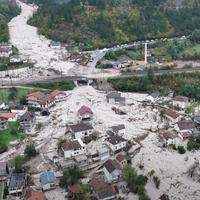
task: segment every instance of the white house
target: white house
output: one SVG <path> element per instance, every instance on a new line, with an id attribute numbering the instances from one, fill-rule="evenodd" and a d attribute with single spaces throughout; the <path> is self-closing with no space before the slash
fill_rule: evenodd
<path id="1" fill-rule="evenodd" d="M 0 101 L 0 110 L 2 110 L 6 108 L 6 107 L 5 103 Z"/>
<path id="2" fill-rule="evenodd" d="M 93 128 L 90 124 L 83 123 L 79 123 L 77 124 L 68 126 L 69 131 L 71 132 L 73 137 L 76 139 L 82 139 L 91 135 L 94 133 L 94 129 Z"/>
<path id="3" fill-rule="evenodd" d="M 82 141 L 81 139 L 74 139 L 76 140 L 69 141 L 65 141 L 62 145 L 62 147 L 61 147 L 64 154 L 64 157 L 67 158 L 71 158 L 77 156 L 86 154 L 86 146 Z"/>
<path id="4" fill-rule="evenodd" d="M 13 173 L 10 178 L 9 182 L 8 183 L 8 190 L 9 194 L 15 194 L 22 193 L 25 188 L 26 183 L 27 181 L 27 177 L 26 173 Z"/>
<path id="5" fill-rule="evenodd" d="M 81 107 L 78 111 L 78 117 L 82 120 L 87 120 L 92 118 L 93 117 L 93 113 L 91 109 L 88 107 L 84 105 L 84 106 Z"/>
<path id="6" fill-rule="evenodd" d="M 159 101 L 160 93 L 156 92 L 155 92 L 151 94 L 146 97 L 144 101 L 146 102 L 153 103 L 155 103 L 158 99 Z"/>
<path id="7" fill-rule="evenodd" d="M 40 181 L 43 191 L 45 191 L 50 190 L 55 188 L 56 184 L 56 177 L 54 172 L 52 171 L 45 171 L 47 172 L 43 172 L 40 176 Z"/>
<path id="8" fill-rule="evenodd" d="M 120 124 L 115 126 L 109 127 L 109 131 L 111 131 L 113 133 L 118 135 L 122 137 L 126 132 L 125 125 L 124 124 Z"/>
<path id="9" fill-rule="evenodd" d="M 127 143 L 127 142 L 128 141 L 123 138 L 117 135 L 113 135 L 109 137 L 108 137 L 105 142 L 106 142 L 107 146 L 113 151 L 111 152 L 116 152 L 121 150 L 126 147 Z"/>
<path id="10" fill-rule="evenodd" d="M 11 107 L 11 111 L 12 113 L 16 113 L 17 114 L 17 118 L 20 117 L 25 114 L 28 110 L 27 106 L 22 105 L 19 105 Z"/>
<path id="11" fill-rule="evenodd" d="M 103 166 L 103 171 L 106 178 L 109 183 L 117 181 L 121 178 L 122 174 L 122 169 L 119 163 L 115 160 L 112 160 L 110 159 L 106 161 Z"/>
<path id="12" fill-rule="evenodd" d="M 110 92 L 112 93 L 108 93 L 106 97 L 108 103 L 112 104 L 116 104 L 125 105 L 126 101 L 125 97 L 122 97 L 122 94 L 118 92 Z"/>
<path id="13" fill-rule="evenodd" d="M 67 95 L 66 92 L 62 91 L 55 89 L 57 90 L 52 91 L 51 94 L 53 96 L 56 103 L 58 102 L 65 101 L 67 99 Z"/>
<path id="14" fill-rule="evenodd" d="M 175 96 L 172 101 L 173 106 L 176 107 L 180 108 L 181 109 L 186 109 L 189 105 L 189 98 L 184 96 Z"/>
<path id="15" fill-rule="evenodd" d="M 52 49 L 61 49 L 61 43 L 56 41 L 51 41 L 50 46 Z"/>
<path id="16" fill-rule="evenodd" d="M 20 57 L 15 55 L 16 56 L 11 56 L 10 59 L 10 63 L 21 63 L 22 61 Z"/>

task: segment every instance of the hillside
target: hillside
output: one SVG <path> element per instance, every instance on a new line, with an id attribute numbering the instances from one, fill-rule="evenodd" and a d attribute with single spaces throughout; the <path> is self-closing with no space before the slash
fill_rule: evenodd
<path id="1" fill-rule="evenodd" d="M 197 0 L 193 0 L 189 2 L 185 0 L 179 0 L 175 1 L 169 0 L 106 0 L 75 0 L 71 1 L 67 0 L 62 0 L 58 1 L 52 0 L 29 0 L 29 2 L 33 2 L 39 5 L 38 11 L 30 21 L 29 23 L 39 28 L 39 32 L 52 39 L 67 42 L 73 41 L 87 49 L 109 46 L 116 44 L 125 43 L 130 41 L 163 37 L 168 37 L 176 35 L 188 34 L 195 29 L 200 28 L 200 11 L 199 13 L 200 5 Z"/>
<path id="2" fill-rule="evenodd" d="M 7 42 L 9 38 L 7 23 L 8 23 L 10 19 L 18 14 L 20 10 L 17 6 L 15 0 L 0 0 L 0 42 Z"/>

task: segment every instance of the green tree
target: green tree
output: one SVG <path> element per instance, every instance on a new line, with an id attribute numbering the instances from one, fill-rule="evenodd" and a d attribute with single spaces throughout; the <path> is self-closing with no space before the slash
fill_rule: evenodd
<path id="1" fill-rule="evenodd" d="M 81 177 L 82 179 L 83 175 L 81 171 L 80 171 L 78 167 L 74 166 L 76 167 L 74 167 L 67 169 L 63 172 L 63 176 L 60 180 L 59 184 L 61 188 L 66 188 L 71 185 L 77 184 L 79 181 Z"/>
<path id="2" fill-rule="evenodd" d="M 18 155 L 18 156 L 15 157 L 14 160 L 15 172 L 17 173 L 21 172 L 23 168 L 24 160 L 23 156 Z"/>
<path id="3" fill-rule="evenodd" d="M 24 153 L 27 159 L 28 158 L 29 159 L 36 156 L 38 153 L 36 150 L 34 145 L 32 144 L 28 145 L 27 145 L 24 151 Z"/>

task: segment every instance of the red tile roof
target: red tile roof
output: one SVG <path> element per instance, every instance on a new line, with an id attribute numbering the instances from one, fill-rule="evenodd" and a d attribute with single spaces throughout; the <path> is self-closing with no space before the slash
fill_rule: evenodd
<path id="1" fill-rule="evenodd" d="M 178 122 L 178 126 L 180 130 L 184 130 L 193 129 L 195 128 L 195 125 L 193 121 L 191 120 L 185 120 Z"/>
<path id="2" fill-rule="evenodd" d="M 45 200 L 45 196 L 43 192 L 37 191 L 30 191 L 27 196 L 26 199 L 27 200 Z"/>
<path id="3" fill-rule="evenodd" d="M 57 89 L 55 91 L 54 89 L 51 93 L 51 95 L 55 97 L 59 95 L 64 94 L 65 96 L 65 93 L 64 92 Z"/>
<path id="4" fill-rule="evenodd" d="M 54 96 L 51 94 L 47 93 L 43 93 L 39 91 L 37 92 L 35 92 L 28 95 L 27 100 L 35 101 L 36 102 L 42 105 L 45 105 L 54 101 Z"/>
<path id="5" fill-rule="evenodd" d="M 98 196 L 98 197 L 102 199 L 114 196 L 116 195 L 116 192 L 112 186 L 106 182 L 105 181 L 102 177 L 94 177 L 90 180 L 89 184 L 94 191 Z"/>
<path id="6" fill-rule="evenodd" d="M 176 118 L 180 117 L 180 114 L 177 112 L 171 109 L 167 109 L 167 108 L 163 110 L 164 114 L 174 119 L 178 119 Z"/>
<path id="7" fill-rule="evenodd" d="M 73 185 L 69 187 L 69 191 L 72 193 L 76 194 L 80 193 L 80 188 L 81 190 L 80 185 L 76 184 L 77 185 Z"/>
<path id="8" fill-rule="evenodd" d="M 3 119 L 8 119 L 6 120 L 11 119 L 12 119 L 16 117 L 16 113 L 6 112 L 0 112 L 0 118 Z"/>
<path id="9" fill-rule="evenodd" d="M 81 115 L 85 115 L 83 114 L 88 113 L 93 114 L 92 110 L 88 107 L 84 105 L 78 110 L 78 113 Z"/>

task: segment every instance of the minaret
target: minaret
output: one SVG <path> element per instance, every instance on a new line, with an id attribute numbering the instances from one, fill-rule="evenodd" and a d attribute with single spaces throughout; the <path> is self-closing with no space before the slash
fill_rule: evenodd
<path id="1" fill-rule="evenodd" d="M 145 65 L 149 64 L 148 63 L 148 57 L 152 56 L 149 54 L 148 55 L 148 50 L 147 43 L 145 43 Z"/>

